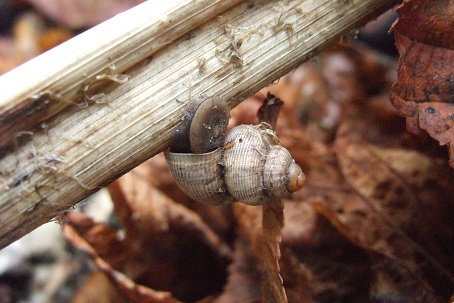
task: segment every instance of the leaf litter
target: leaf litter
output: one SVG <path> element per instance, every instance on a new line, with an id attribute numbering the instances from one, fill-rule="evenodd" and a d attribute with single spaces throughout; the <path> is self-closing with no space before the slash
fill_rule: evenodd
<path id="1" fill-rule="evenodd" d="M 282 227 L 278 223 L 270 233 L 262 228 L 263 208 L 235 204 L 231 206 L 206 206 L 191 200 L 178 189 L 169 174 L 162 155 L 156 156 L 110 185 L 109 189 L 115 206 L 115 216 L 108 223 L 97 223 L 83 214 L 69 213 L 65 216 L 64 233 L 73 246 L 87 253 L 97 268 L 73 297 L 72 302 L 102 301 L 107 302 L 260 302 L 264 292 L 271 292 L 269 298 L 276 296 L 279 290 L 263 289 L 264 267 L 278 268 L 280 277 L 275 275 L 269 283 L 285 289 L 288 302 L 451 302 L 453 295 L 454 247 L 452 170 L 446 164 L 446 150 L 437 145 L 430 137 L 448 146 L 452 160 L 453 150 L 452 137 L 452 76 L 453 72 L 452 5 L 450 1 L 409 0 L 398 9 L 400 18 L 393 28 L 400 61 L 355 43 L 336 45 L 242 103 L 232 111 L 231 124 L 258 123 L 257 110 L 268 91 L 285 101 L 277 123 L 277 134 L 308 177 L 305 187 L 283 203 L 283 210 L 278 208 L 276 214 L 284 214 L 280 222 L 283 226 L 280 234 L 272 233 Z M 263 238 L 280 239 L 273 259 L 263 252 Z M 70 26 L 85 26 L 97 20 L 80 19 L 60 14 Z M 68 36 L 64 30 L 51 45 Z M 15 61 L 5 55 L 5 62 Z M 399 115 L 408 117 L 406 122 Z"/>
<path id="2" fill-rule="evenodd" d="M 396 61 L 363 47 L 344 44 L 334 47 L 244 102 L 232 111 L 232 123 L 253 123 L 256 118 L 250 111 L 256 112 L 265 94 L 269 92 L 286 101 L 277 122 L 277 132 L 307 176 L 307 184 L 289 200 L 283 200 L 282 231 L 277 235 L 262 228 L 262 208 L 235 203 L 231 206 L 205 206 L 190 200 L 175 185 L 160 154 L 110 185 L 119 223 L 97 239 L 89 238 L 82 225 L 69 221 L 69 225 L 96 250 L 98 257 L 129 278 L 126 284 L 107 271 L 108 282 L 126 298 L 138 302 L 159 302 L 151 295 L 164 294 L 169 302 L 261 302 L 264 291 L 271 298 L 277 296 L 281 282 L 285 290 L 288 302 L 392 302 L 399 301 L 426 302 L 447 302 L 453 291 L 453 205 L 453 171 L 444 162 L 445 151 L 423 135 L 409 133 L 397 110 L 389 104 L 387 94 L 394 79 L 391 75 Z M 281 240 L 276 252 L 281 258 L 269 258 L 263 247 L 264 237 Z M 276 288 L 263 289 L 264 270 L 268 266 L 280 272 L 270 280 Z M 379 88 L 365 80 L 362 74 L 378 70 L 374 75 L 381 84 Z M 123 239 L 118 239 L 119 230 L 124 232 Z M 285 302 L 281 297 L 270 302 Z M 87 230 L 96 230 L 96 224 Z"/>

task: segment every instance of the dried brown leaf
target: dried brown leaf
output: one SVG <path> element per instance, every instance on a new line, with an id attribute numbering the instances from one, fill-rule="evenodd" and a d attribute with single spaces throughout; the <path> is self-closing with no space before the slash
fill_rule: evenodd
<path id="1" fill-rule="evenodd" d="M 193 233 L 196 238 L 199 239 L 214 250 L 218 250 L 222 243 L 220 239 L 205 223 L 197 214 L 170 199 L 160 191 L 150 184 L 146 177 L 149 173 L 150 168 L 146 164 L 138 167 L 109 186 L 113 199 L 116 211 L 125 228 L 127 234 L 135 238 L 146 237 L 148 242 L 150 236 L 174 229 L 179 232 Z"/>
<path id="2" fill-rule="evenodd" d="M 197 214 L 171 200 L 149 183 L 146 177 L 149 168 L 144 165 L 123 176 L 109 186 L 120 223 L 124 230 L 117 230 L 104 224 L 94 224 L 90 219 L 74 220 L 74 214 L 69 215 L 71 227 L 91 249 L 90 253 L 102 270 L 106 268 L 114 268 L 115 272 L 107 271 L 114 279 L 114 284 L 124 290 L 129 299 L 148 303 L 155 289 L 168 291 L 166 299 L 176 297 L 182 300 L 194 302 L 212 294 L 216 294 L 221 290 L 225 280 L 225 270 L 229 249 L 220 239 L 201 219 Z M 76 241 L 75 245 L 81 247 Z"/>
<path id="3" fill-rule="evenodd" d="M 450 165 L 454 168 L 454 73 L 454 35 L 452 30 L 454 23 L 452 16 L 454 11 L 454 3 L 449 0 L 432 1 L 428 0 L 408 0 L 398 8 L 399 19 L 393 28 L 400 57 L 398 68 L 398 79 L 390 91 L 390 98 L 394 106 L 399 110 L 402 115 L 407 117 L 407 126 L 410 131 L 418 133 L 420 129 L 427 131 L 430 136 L 438 141 L 442 145 L 447 145 L 450 153 Z"/>
<path id="4" fill-rule="evenodd" d="M 282 200 L 276 200 L 263 205 L 263 215 L 262 220 L 263 238 L 259 240 L 262 244 L 256 247 L 259 256 L 263 263 L 262 300 L 264 302 L 274 303 L 287 302 L 287 297 L 280 272 L 279 259 L 281 258 L 281 254 L 279 245 L 281 241 L 281 237 L 280 232 L 284 224 L 283 215 L 283 209 L 284 205 Z"/>
<path id="5" fill-rule="evenodd" d="M 360 211 L 356 209 L 353 213 L 344 207 L 342 213 L 329 212 L 324 214 L 345 236 L 358 245 L 387 257 L 400 267 L 417 289 L 423 289 L 435 297 L 447 290 L 447 285 L 454 285 L 454 276 L 450 273 L 454 270 L 451 265 L 453 260 L 450 252 L 453 248 L 448 239 L 453 239 L 452 222 L 447 214 L 453 211 L 452 199 L 453 191 L 450 181 L 454 176 L 437 161 L 414 151 L 395 148 L 381 148 L 365 143 L 353 143 L 346 137 L 339 137 L 336 143 L 336 149 L 342 171 L 347 181 L 358 197 L 357 202 L 367 206 Z M 417 293 L 408 293 L 410 300 L 417 300 Z M 426 275 L 429 271 L 431 274 L 429 279 Z M 436 221 L 436 226 L 430 223 Z M 419 263 L 424 260 L 424 264 Z"/>
<path id="6" fill-rule="evenodd" d="M 369 262 L 361 252 L 342 243 L 341 238 L 323 224 L 320 218 L 295 204 L 293 211 L 298 210 L 316 223 L 304 225 L 298 222 L 290 223 L 286 214 L 286 225 L 295 224 L 291 230 L 283 229 L 283 246 L 290 245 L 297 254 L 300 261 L 311 269 L 314 281 L 314 298 L 319 301 L 330 302 L 341 298 L 358 299 L 369 294 L 374 298 L 417 300 L 430 302 L 445 297 L 453 289 L 450 274 L 452 261 L 449 254 L 451 250 L 452 226 L 448 215 L 452 213 L 452 189 L 449 185 L 454 176 L 440 164 L 438 151 L 433 149 L 431 144 L 420 142 L 420 152 L 403 148 L 411 145 L 403 121 L 399 121 L 397 111 L 386 104 L 386 99 L 380 94 L 366 100 L 371 86 L 361 83 L 367 70 L 357 65 L 368 60 L 353 58 L 350 51 L 340 59 L 353 60 L 350 73 L 342 73 L 351 79 L 345 79 L 344 92 L 350 80 L 353 84 L 349 88 L 359 87 L 365 91 L 361 95 L 345 98 L 341 105 L 342 113 L 333 151 L 328 141 L 294 129 L 284 133 L 287 138 L 300 138 L 300 140 L 289 140 L 291 149 L 307 175 L 307 183 L 301 192 L 294 195 L 294 199 L 308 202 L 319 214 L 328 219 L 345 238 L 356 245 L 369 255 Z M 307 230 L 306 237 L 297 238 L 297 226 Z M 333 61 L 325 60 L 323 55 L 320 60 L 326 64 L 337 64 Z M 318 252 L 316 260 L 312 259 L 312 249 Z M 441 222 L 436 227 L 430 222 Z M 388 60 L 388 73 L 392 66 Z M 337 83 L 332 79 L 330 85 Z M 341 66 L 350 66 L 341 62 Z M 357 277 L 354 283 L 350 279 Z"/>
<path id="7" fill-rule="evenodd" d="M 260 286 L 262 273 L 256 257 L 252 253 L 248 242 L 240 237 L 234 244 L 233 260 L 229 267 L 229 275 L 227 284 L 225 285 L 223 293 L 213 302 L 216 303 L 229 303 L 233 302 L 242 303 L 247 303 L 260 302 L 261 294 Z"/>
<path id="8" fill-rule="evenodd" d="M 262 105 L 259 109 L 257 115 L 259 118 L 260 122 L 265 122 L 271 125 L 274 130 L 276 127 L 276 123 L 279 116 L 280 109 L 281 107 L 284 103 L 282 100 L 268 92 L 264 100 Z"/>
<path id="9" fill-rule="evenodd" d="M 110 186 L 116 211 L 119 215 L 126 232 L 126 237 L 135 239 L 142 260 L 148 260 L 149 266 L 145 271 L 149 272 L 143 278 L 147 279 L 146 285 L 160 285 L 159 289 L 168 289 L 176 296 L 191 301 L 202 298 L 207 295 L 219 291 L 223 285 L 225 274 L 226 253 L 228 253 L 228 248 L 220 239 L 201 219 L 197 214 L 168 198 L 150 184 L 143 176 L 147 176 L 148 168 L 146 165 L 137 168 L 114 183 Z M 161 271 L 160 275 L 153 274 Z"/>
<path id="10" fill-rule="evenodd" d="M 314 285 L 313 284 L 311 271 L 302 263 L 298 259 L 294 253 L 289 249 L 284 249 L 283 252 L 281 260 L 280 258 L 281 268 L 281 272 L 284 279 L 284 284 L 288 298 L 288 301 L 291 302 L 308 303 L 313 302 Z"/>
<path id="11" fill-rule="evenodd" d="M 231 265 L 229 281 L 221 297 L 224 301 L 220 302 L 259 302 L 261 297 L 266 300 L 274 300 L 273 303 L 283 299 L 278 297 L 280 290 L 276 287 L 282 287 L 279 276 L 276 276 L 276 267 L 282 274 L 282 279 L 289 302 L 312 302 L 312 288 L 310 271 L 301 263 L 298 260 L 290 249 L 284 249 L 283 253 L 279 259 L 279 263 L 275 256 L 271 252 L 264 253 L 264 250 L 272 250 L 278 247 L 274 236 L 265 243 L 263 231 L 261 224 L 262 218 L 262 209 L 259 207 L 255 207 L 239 204 L 235 204 L 233 208 L 235 216 L 238 220 L 241 234 L 240 239 L 245 236 L 251 244 L 241 242 L 236 244 L 236 249 L 234 263 Z M 288 229 L 293 227 L 293 231 L 287 231 L 287 233 L 296 234 L 304 234 L 309 235 L 308 231 L 303 231 L 306 222 L 300 220 L 300 216 L 296 215 L 286 218 L 286 225 L 290 221 Z M 307 205 L 301 203 L 295 206 L 291 201 L 285 201 L 286 207 L 289 207 L 287 214 L 299 213 L 297 209 L 300 207 L 306 208 Z M 264 290 L 259 284 L 263 283 L 264 275 L 269 275 L 269 283 L 272 287 L 271 290 Z M 305 245 L 304 240 L 300 242 L 294 238 L 295 243 L 288 243 L 297 247 L 296 251 L 300 250 Z M 245 298 L 255 298 L 242 301 L 236 294 L 238 294 L 237 288 L 246 293 Z M 247 286 L 248 291 L 242 288 Z M 241 254 L 237 251 L 241 248 Z M 285 236 L 285 227 L 283 230 Z M 306 238 L 306 246 L 308 242 Z"/>
<path id="12" fill-rule="evenodd" d="M 121 289 L 123 293 L 130 301 L 135 302 L 166 303 L 177 303 L 181 301 L 172 298 L 170 293 L 156 291 L 142 285 L 137 284 L 132 280 L 122 273 L 116 270 L 100 256 L 92 245 L 84 239 L 77 229 L 78 228 L 83 231 L 92 235 L 96 234 L 97 235 L 96 239 L 101 239 L 105 236 L 111 234 L 107 228 L 103 229 L 102 231 L 96 230 L 96 225 L 89 218 L 82 215 L 68 214 L 67 219 L 68 224 L 64 224 L 63 231 L 65 236 L 75 247 L 85 252 L 93 259 L 100 270 L 104 273 Z M 108 243 L 111 250 L 114 246 Z M 108 295 L 104 293 L 103 295 Z"/>
<path id="13" fill-rule="evenodd" d="M 117 303 L 128 302 L 128 300 L 111 282 L 107 275 L 100 271 L 96 271 L 88 277 L 83 285 L 79 289 L 73 298 L 72 297 L 71 303 L 106 303 L 115 302 Z"/>
<path id="14" fill-rule="evenodd" d="M 277 303 L 287 303 L 287 297 L 280 271 L 279 260 L 281 256 L 280 250 L 281 234 L 281 230 L 284 225 L 283 210 L 284 204 L 282 200 L 274 200 L 262 205 L 262 223 L 263 237 L 260 239 L 261 245 L 256 247 L 258 255 L 262 261 L 263 272 L 262 283 L 262 302 Z M 269 123 L 275 129 L 281 106 L 285 103 L 273 94 L 268 93 L 262 105 L 259 109 L 257 114 L 261 122 Z"/>
<path id="15" fill-rule="evenodd" d="M 279 201 L 275 201 L 274 205 L 267 205 L 262 208 L 240 204 L 233 205 L 234 214 L 238 221 L 239 225 L 241 231 L 251 243 L 252 250 L 255 255 L 261 262 L 260 264 L 263 271 L 262 281 L 263 285 L 262 290 L 262 299 L 271 302 L 286 302 L 285 290 L 283 286 L 283 281 L 279 273 L 280 271 L 279 263 L 280 253 L 279 245 L 281 236 L 280 232 L 283 222 L 282 206 Z M 262 225 L 265 219 L 267 223 Z"/>
<path id="16" fill-rule="evenodd" d="M 369 264 L 366 256 L 357 248 L 346 242 L 342 235 L 321 217 L 326 215 L 316 209 L 318 202 L 335 214 L 344 207 L 354 212 L 366 208 L 362 205 L 355 203 L 357 197 L 344 181 L 336 165 L 334 154 L 328 151 L 322 152 L 318 151 L 306 154 L 309 166 L 307 172 L 308 181 L 302 191 L 295 196 L 295 201 L 288 202 L 285 207 L 285 226 L 283 230 L 283 258 L 287 257 L 285 247 L 289 247 L 296 256 L 301 264 L 310 271 L 310 283 L 305 285 L 305 294 L 312 293 L 312 298 L 317 302 L 332 302 L 336 301 L 357 302 L 368 298 L 368 292 L 370 280 Z M 289 303 L 292 293 L 292 287 L 287 287 L 287 279 L 285 263 L 281 262 L 282 273 L 289 298 Z M 297 284 L 301 288 L 305 284 Z"/>

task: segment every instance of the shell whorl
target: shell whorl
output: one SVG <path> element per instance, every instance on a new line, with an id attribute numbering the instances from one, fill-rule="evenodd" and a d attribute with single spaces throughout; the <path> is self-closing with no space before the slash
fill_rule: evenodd
<path id="1" fill-rule="evenodd" d="M 196 94 L 187 106 L 182 124 L 177 130 L 172 138 L 170 146 L 171 152 L 164 152 L 171 173 L 179 187 L 190 197 L 197 201 L 207 204 L 220 204 L 233 202 L 233 200 L 227 192 L 221 165 L 223 157 L 223 150 L 219 147 L 224 140 L 228 123 L 230 112 L 230 108 L 227 103 L 216 97 L 209 97 L 203 94 Z"/>
<path id="2" fill-rule="evenodd" d="M 287 186 L 287 190 L 290 192 L 294 192 L 299 190 L 303 187 L 306 178 L 300 166 L 294 162 L 292 163 L 291 163 L 287 170 L 288 181 Z"/>
<path id="3" fill-rule="evenodd" d="M 263 152 L 266 147 L 266 143 L 263 139 L 258 130 L 258 126 L 246 125 L 241 125 L 232 129 L 226 137 L 224 147 L 224 176 L 228 192 L 237 200 L 250 205 L 255 205 L 262 204 L 267 201 L 267 197 L 263 195 L 263 170 L 267 155 Z"/>
<path id="4" fill-rule="evenodd" d="M 292 192 L 301 188 L 304 181 L 301 176 L 297 177 L 293 175 L 300 173 L 304 176 L 299 166 L 294 161 L 289 151 L 285 148 L 279 145 L 279 140 L 270 126 L 265 123 L 255 125 L 241 125 L 234 128 L 230 131 L 225 140 L 224 149 L 224 176 L 227 186 L 228 192 L 237 200 L 250 205 L 257 205 L 265 203 L 275 199 L 288 198 Z M 294 181 L 289 187 L 290 180 Z"/>
<path id="5" fill-rule="evenodd" d="M 283 147 L 279 145 L 272 145 L 267 156 L 267 157 L 264 169 L 264 186 L 266 190 L 266 194 L 271 197 L 277 199 L 290 197 L 291 193 L 287 188 L 289 177 L 287 172 L 289 167 L 294 161 L 288 150 Z"/>
<path id="6" fill-rule="evenodd" d="M 209 204 L 220 204 L 233 202 L 233 199 L 227 194 L 225 183 L 221 172 L 222 168 L 220 164 L 222 160 L 222 149 L 219 148 L 211 152 L 202 154 L 182 153 L 165 152 L 165 156 L 170 170 L 178 186 L 190 197 L 202 203 Z"/>

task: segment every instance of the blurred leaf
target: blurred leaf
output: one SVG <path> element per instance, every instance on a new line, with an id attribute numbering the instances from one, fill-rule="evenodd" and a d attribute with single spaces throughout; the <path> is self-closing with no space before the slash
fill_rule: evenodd
<path id="1" fill-rule="evenodd" d="M 66 41 L 73 37 L 73 33 L 61 27 L 54 27 L 56 28 L 51 28 L 46 30 L 39 36 L 38 41 L 39 48 L 41 52 L 44 52 Z"/>
<path id="2" fill-rule="evenodd" d="M 109 279 L 106 274 L 101 271 L 96 271 L 88 277 L 85 282 L 71 301 L 71 303 L 101 303 L 118 302 L 116 303 L 124 302 L 128 302 L 127 298 L 113 285 Z"/>
<path id="3" fill-rule="evenodd" d="M 128 9 L 144 1 L 142 0 L 125 0 L 121 1 L 115 0 L 29 0 L 30 3 L 49 17 L 66 26 L 72 28 L 82 28 L 91 27 L 114 16 L 119 13 Z"/>
<path id="4" fill-rule="evenodd" d="M 13 42 L 13 40 L 14 39 L 1 37 L 0 40 L 0 75 L 1 75 L 7 72 L 13 68 L 17 65 L 17 63 L 15 55 L 15 46 Z"/>
<path id="5" fill-rule="evenodd" d="M 401 114 L 407 117 L 407 126 L 410 131 L 417 133 L 422 129 L 428 132 L 430 136 L 439 141 L 440 145 L 447 145 L 450 152 L 450 165 L 454 168 L 454 72 L 454 35 L 452 30 L 454 26 L 454 2 L 449 0 L 432 1 L 428 0 L 412 0 L 404 2 L 398 9 L 399 19 L 393 28 L 400 57 L 398 69 L 398 79 L 390 91 L 390 97 L 393 104 L 399 110 Z"/>
<path id="6" fill-rule="evenodd" d="M 240 238 L 234 244 L 233 260 L 229 267 L 229 275 L 227 284 L 225 285 L 223 293 L 213 302 L 216 303 L 229 303 L 233 302 L 242 303 L 247 303 L 260 302 L 261 295 L 260 286 L 262 273 L 256 258 L 251 252 L 249 244 L 244 239 Z"/>
<path id="7" fill-rule="evenodd" d="M 127 296 L 131 300 L 138 296 L 137 302 L 147 302 L 153 298 L 154 289 L 170 291 L 172 295 L 186 301 L 195 301 L 221 290 L 224 283 L 228 249 L 219 238 L 200 218 L 197 214 L 172 201 L 151 185 L 143 176 L 147 176 L 148 166 L 144 164 L 119 179 L 109 186 L 114 201 L 115 209 L 124 230 L 117 230 L 104 224 L 95 224 L 86 218 L 82 220 L 73 220 L 73 215 L 68 217 L 67 229 L 72 228 L 78 236 L 78 241 L 85 241 L 91 248 L 90 253 L 102 270 L 109 267 L 115 268 L 115 272 L 108 269 L 107 273 L 114 277 L 114 281 L 120 288 L 128 290 Z M 171 299 L 170 293 L 160 294 L 159 299 Z M 76 240 L 75 246 L 81 247 Z M 144 285 L 139 287 L 135 283 Z"/>
<path id="8" fill-rule="evenodd" d="M 105 273 L 111 280 L 116 285 L 123 291 L 123 295 L 130 301 L 135 302 L 172 303 L 178 303 L 178 300 L 172 298 L 170 293 L 166 292 L 158 292 L 144 286 L 137 284 L 132 280 L 122 273 L 116 270 L 99 255 L 93 246 L 80 235 L 79 230 L 91 241 L 99 246 L 103 246 L 107 250 L 111 250 L 117 247 L 108 240 L 103 242 L 103 239 L 110 239 L 116 234 L 113 230 L 104 225 L 97 225 L 87 217 L 72 213 L 67 216 L 67 224 L 65 224 L 63 231 L 68 240 L 76 247 L 86 252 L 95 262 L 99 269 Z M 92 276 L 92 279 L 99 281 L 104 286 L 100 289 L 105 291 L 96 296 L 101 300 L 104 295 L 108 303 L 119 298 L 114 299 L 109 295 L 113 290 L 102 277 Z M 92 296 L 90 289 L 84 288 L 83 294 L 77 295 L 84 299 L 88 298 L 84 296 Z M 106 255 L 109 251 L 104 251 Z"/>

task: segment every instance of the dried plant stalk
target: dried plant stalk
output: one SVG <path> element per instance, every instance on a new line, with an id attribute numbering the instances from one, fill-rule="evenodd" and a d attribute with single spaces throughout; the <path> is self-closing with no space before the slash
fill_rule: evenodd
<path id="1" fill-rule="evenodd" d="M 0 90 L 2 94 L 0 101 L 0 148 L 11 141 L 18 131 L 22 131 L 47 119 L 71 104 L 84 104 L 89 86 L 98 85 L 105 80 L 122 82 L 125 78 L 118 78 L 117 76 L 191 30 L 244 0 L 210 0 L 194 1 L 168 0 L 166 1 L 147 1 L 99 25 L 21 66 L 0 78 Z"/>
<path id="2" fill-rule="evenodd" d="M 262 250 L 261 254 L 263 270 L 262 293 L 262 302 L 267 303 L 284 303 L 288 301 L 280 272 L 279 260 L 281 256 L 279 244 L 281 239 L 280 232 L 284 224 L 283 211 L 284 204 L 282 200 L 276 200 L 263 205 L 263 210 L 262 221 L 263 231 Z"/>
<path id="3" fill-rule="evenodd" d="M 262 205 L 262 228 L 263 232 L 262 237 L 254 247 L 262 261 L 263 272 L 262 289 L 262 303 L 284 303 L 288 302 L 286 293 L 280 273 L 280 268 L 279 261 L 281 256 L 280 249 L 281 236 L 280 232 L 284 225 L 284 213 L 283 215 L 284 204 L 282 200 L 278 199 Z M 285 103 L 281 100 L 268 92 L 268 94 L 258 112 L 259 121 L 269 123 L 275 129 L 281 106 Z"/>
<path id="4" fill-rule="evenodd" d="M 40 119 L 25 118 L 17 132 L 11 135 L 13 144 L 1 151 L 0 168 L 0 248 L 6 245 L 57 215 L 150 157 L 167 148 L 172 133 L 181 121 L 184 108 L 192 94 L 200 92 L 221 97 L 234 106 L 243 99 L 291 70 L 346 32 L 387 9 L 395 0 L 301 1 L 245 1 L 219 15 L 219 10 L 207 11 L 209 1 L 175 1 L 168 2 L 195 6 L 208 22 L 173 42 L 165 28 L 174 25 L 174 32 L 182 24 L 187 24 L 186 30 L 197 25 L 187 14 L 174 20 L 168 17 L 173 11 L 162 14 L 162 18 L 157 17 L 157 28 L 164 25 L 164 31 L 155 35 L 142 28 L 136 32 L 143 44 L 154 41 L 154 47 L 163 47 L 151 56 L 143 60 L 144 53 L 131 52 L 133 46 L 136 50 L 140 45 L 129 46 L 129 39 L 112 47 L 101 37 L 116 28 L 105 27 L 97 35 L 84 33 L 48 54 L 41 55 L 31 63 L 36 69 L 20 68 L 0 78 L 0 90 L 2 94 L 0 123 L 2 131 L 10 129 L 24 115 L 42 111 L 42 105 L 48 113 L 44 117 L 53 116 L 38 128 L 32 128 Z M 87 61 L 85 56 L 94 56 L 91 51 L 74 61 L 68 53 L 66 57 L 58 51 L 67 48 L 77 49 L 88 43 L 97 45 L 96 50 L 110 49 L 109 53 L 100 51 L 95 59 Z M 71 60 L 66 69 L 55 70 L 51 67 L 58 59 L 64 61 Z M 19 105 L 29 98 L 40 101 L 37 107 Z M 111 85 L 98 85 L 90 82 L 97 76 Z M 64 103 L 67 109 L 58 113 L 52 109 Z M 125 59 L 140 63 L 129 69 Z M 73 105 L 85 100 L 85 107 Z M 113 62 L 116 68 L 108 70 Z M 143 13 L 135 18 L 145 18 Z"/>

